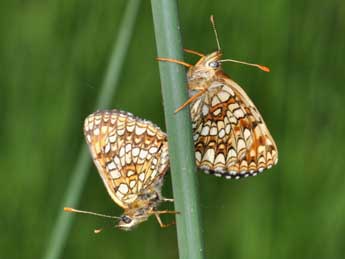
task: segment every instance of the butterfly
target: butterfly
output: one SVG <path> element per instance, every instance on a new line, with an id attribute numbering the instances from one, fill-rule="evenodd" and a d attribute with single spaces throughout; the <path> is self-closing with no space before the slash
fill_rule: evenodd
<path id="1" fill-rule="evenodd" d="M 243 177 L 254 176 L 266 169 L 270 168 L 278 162 L 278 154 L 277 147 L 259 111 L 244 90 L 223 71 L 222 63 L 228 61 L 254 66 L 269 73 L 269 68 L 261 65 L 228 59 L 221 59 L 222 54 L 213 16 L 211 16 L 211 21 L 217 42 L 218 50 L 207 55 L 193 50 L 183 49 L 188 53 L 194 54 L 200 57 L 195 65 L 171 58 L 157 58 L 158 61 L 172 62 L 188 67 L 187 77 L 189 94 L 190 98 L 174 112 L 178 112 L 189 105 L 192 120 L 193 136 L 195 147 L 195 156 L 197 167 L 208 173 L 221 177 L 238 179 Z"/>
<path id="2" fill-rule="evenodd" d="M 135 226 L 148 219 L 149 216 L 155 215 L 161 227 L 169 226 L 161 222 L 160 214 L 175 214 L 178 212 L 157 209 L 158 205 L 165 201 L 174 201 L 171 199 L 167 199 L 162 196 L 161 192 L 164 176 L 169 167 L 169 162 L 167 136 L 160 128 L 149 121 L 140 119 L 132 114 L 127 112 L 116 110 L 105 110 L 96 112 L 86 117 L 84 125 L 84 134 L 91 154 L 100 176 L 109 195 L 116 204 L 124 209 L 124 213 L 119 217 L 112 216 L 66 208 L 64 211 L 85 213 L 118 219 L 117 227 L 124 230 L 130 230 Z"/>

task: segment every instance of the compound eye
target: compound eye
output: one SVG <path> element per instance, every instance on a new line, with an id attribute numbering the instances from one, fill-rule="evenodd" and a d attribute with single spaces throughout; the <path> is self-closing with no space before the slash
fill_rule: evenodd
<path id="1" fill-rule="evenodd" d="M 214 68 L 214 69 L 219 67 L 220 65 L 220 63 L 216 61 L 212 61 L 209 63 L 209 67 Z"/>
<path id="2" fill-rule="evenodd" d="M 132 219 L 127 216 L 125 216 L 125 215 L 121 217 L 121 219 L 124 223 L 128 224 L 131 223 Z"/>

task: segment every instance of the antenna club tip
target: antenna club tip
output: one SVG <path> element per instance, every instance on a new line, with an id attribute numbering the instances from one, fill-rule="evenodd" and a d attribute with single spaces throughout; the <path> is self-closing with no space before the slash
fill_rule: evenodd
<path id="1" fill-rule="evenodd" d="M 260 65 L 259 67 L 262 71 L 266 72 L 270 72 L 270 68 L 266 66 Z"/>
<path id="2" fill-rule="evenodd" d="M 69 207 L 64 207 L 64 211 L 67 212 L 74 212 L 74 209 L 73 209 Z"/>
<path id="3" fill-rule="evenodd" d="M 93 231 L 95 235 L 96 234 L 100 234 L 98 233 L 102 232 L 103 229 L 101 227 L 100 229 L 96 229 Z"/>
<path id="4" fill-rule="evenodd" d="M 212 14 L 211 13 L 210 18 L 211 22 L 214 23 L 214 15 Z"/>

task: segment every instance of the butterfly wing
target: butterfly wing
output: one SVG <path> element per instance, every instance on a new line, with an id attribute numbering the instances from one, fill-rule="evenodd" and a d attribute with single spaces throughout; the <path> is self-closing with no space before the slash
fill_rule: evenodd
<path id="1" fill-rule="evenodd" d="M 241 87 L 225 75 L 223 75 L 217 80 L 212 82 L 206 93 L 194 101 L 191 105 L 191 114 L 193 122 L 193 131 L 196 153 L 196 162 L 198 167 L 218 176 L 223 176 L 227 178 L 239 178 L 257 174 L 277 163 L 278 158 L 277 147 L 268 129 L 259 112 L 251 100 Z"/>
<path id="2" fill-rule="evenodd" d="M 110 196 L 117 204 L 123 208 L 127 208 L 143 193 L 149 188 L 159 183 L 167 170 L 169 166 L 168 149 L 167 138 L 165 133 L 161 131 L 159 127 L 148 121 L 136 117 L 129 113 L 115 110 L 109 111 L 99 111 L 90 115 L 85 119 L 84 128 L 84 134 L 95 164 L 106 188 Z"/>

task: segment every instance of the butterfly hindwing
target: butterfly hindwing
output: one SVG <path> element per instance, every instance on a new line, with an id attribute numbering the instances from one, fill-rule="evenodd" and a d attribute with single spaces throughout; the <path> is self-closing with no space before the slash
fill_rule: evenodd
<path id="1" fill-rule="evenodd" d="M 138 118 L 129 113 L 115 110 L 109 111 L 101 111 L 93 113 L 86 118 L 84 126 L 84 133 L 95 164 L 107 190 L 112 199 L 121 207 L 126 208 L 149 188 L 160 182 L 169 166 L 168 159 L 168 150 L 166 134 L 151 122 L 144 120 Z"/>
<path id="2" fill-rule="evenodd" d="M 271 167 L 277 160 L 276 146 L 260 114 L 255 106 L 239 85 L 227 78 L 221 80 L 213 81 L 204 95 L 194 101 L 191 105 L 191 114 L 193 121 L 193 130 L 196 152 L 196 161 L 199 168 L 206 170 L 218 176 L 223 176 L 227 178 L 238 178 L 256 174 L 264 169 Z"/>

